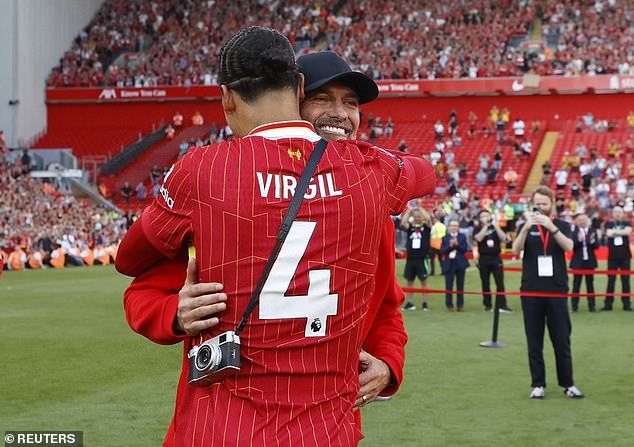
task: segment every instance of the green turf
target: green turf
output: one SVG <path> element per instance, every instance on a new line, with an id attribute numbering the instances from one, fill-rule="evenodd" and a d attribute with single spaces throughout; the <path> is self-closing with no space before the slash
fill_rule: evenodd
<path id="1" fill-rule="evenodd" d="M 404 314 L 409 337 L 405 381 L 399 393 L 390 401 L 373 403 L 364 408 L 364 431 L 366 439 L 361 446 L 630 446 L 634 437 L 631 421 L 634 393 L 633 314 L 621 312 L 618 300 L 615 312 L 590 314 L 582 301 L 581 311 L 573 316 L 573 354 L 576 382 L 588 397 L 580 402 L 565 398 L 555 383 L 554 357 L 549 344 L 545 350 L 549 386 L 544 402 L 528 400 L 530 385 L 522 320 L 517 297 L 509 300 L 516 313 L 501 316 L 499 340 L 509 345 L 500 350 L 480 348 L 478 342 L 491 339 L 492 314 L 482 313 L 481 296 L 467 297 L 465 314 L 447 313 L 441 296 L 432 296 L 431 312 L 414 311 Z M 159 446 L 173 411 L 175 389 L 180 367 L 180 347 L 157 346 L 130 331 L 125 321 L 121 297 L 128 280 L 116 274 L 111 266 L 53 271 L 4 272 L 0 285 L 0 371 L 0 430 L 84 430 L 85 446 Z M 480 284 L 475 271 L 468 274 L 466 289 L 479 290 Z M 507 275 L 507 289 L 517 291 L 518 275 Z M 443 288 L 442 277 L 434 276 L 429 283 L 431 288 Z M 598 278 L 597 291 L 606 288 L 604 278 Z"/>

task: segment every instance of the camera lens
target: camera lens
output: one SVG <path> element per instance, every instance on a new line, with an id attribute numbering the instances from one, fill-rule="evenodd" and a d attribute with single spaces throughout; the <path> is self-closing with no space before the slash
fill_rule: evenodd
<path id="1" fill-rule="evenodd" d="M 196 367 L 200 370 L 204 370 L 208 368 L 213 356 L 212 357 L 212 352 L 211 348 L 207 345 L 202 345 L 198 351 L 196 358 Z"/>

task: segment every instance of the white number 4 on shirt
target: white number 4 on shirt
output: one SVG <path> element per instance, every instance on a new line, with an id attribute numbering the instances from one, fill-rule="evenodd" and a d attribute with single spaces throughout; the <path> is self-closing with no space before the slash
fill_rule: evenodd
<path id="1" fill-rule="evenodd" d="M 305 333 L 305 337 L 322 337 L 326 335 L 327 319 L 328 315 L 337 315 L 338 295 L 329 293 L 331 272 L 327 269 L 309 271 L 309 281 L 308 294 L 303 296 L 289 296 L 285 294 L 295 273 L 299 263 L 307 248 L 317 222 L 304 222 L 294 221 L 288 235 L 273 266 L 260 295 L 259 314 L 260 319 L 274 319 L 307 318 Z"/>

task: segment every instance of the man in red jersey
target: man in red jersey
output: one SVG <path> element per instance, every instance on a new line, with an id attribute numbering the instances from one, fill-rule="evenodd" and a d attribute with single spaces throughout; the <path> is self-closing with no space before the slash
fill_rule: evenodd
<path id="1" fill-rule="evenodd" d="M 270 275 L 264 288 L 275 292 L 261 302 L 242 335 L 242 371 L 204 389 L 186 384 L 188 363 L 186 357 L 177 398 L 177 407 L 173 425 L 174 446 L 225 443 L 229 445 L 298 445 L 355 445 L 361 437 L 351 416 L 358 385 L 357 370 L 363 320 L 373 282 L 382 220 L 402 207 L 409 197 L 427 194 L 433 187 L 433 171 L 427 161 L 412 157 L 402 158 L 363 144 L 330 144 L 319 166 L 297 218 L 277 260 L 281 275 Z M 298 121 L 296 88 L 289 88 L 285 76 L 294 74 L 292 51 L 281 50 L 277 33 L 253 27 L 236 35 L 226 44 L 221 55 L 222 102 L 230 125 L 242 139 L 221 145 L 194 149 L 168 173 L 161 196 L 143 215 L 122 243 L 116 265 L 126 273 L 138 273 L 162 255 L 185 258 L 184 246 L 191 237 L 196 247 L 201 284 L 194 294 L 201 303 L 208 292 L 218 292 L 205 283 L 223 283 L 227 310 L 219 315 L 219 325 L 203 332 L 205 338 L 235 328 L 265 261 L 291 193 L 288 187 L 299 174 L 318 137 L 308 123 Z M 134 321 L 137 330 L 157 342 L 175 342 L 175 299 L 155 305 L 152 315 L 160 315 L 160 325 L 142 316 Z M 294 302 L 301 302 L 300 315 L 286 313 Z M 185 336 L 185 353 L 200 340 Z M 129 318 L 140 301 L 134 300 L 125 306 Z M 194 321 L 185 331 L 201 331 L 201 321 Z M 204 314 L 208 305 L 183 311 Z M 321 325 L 314 325 L 316 316 L 321 317 Z M 163 262 L 153 269 L 165 268 Z"/>

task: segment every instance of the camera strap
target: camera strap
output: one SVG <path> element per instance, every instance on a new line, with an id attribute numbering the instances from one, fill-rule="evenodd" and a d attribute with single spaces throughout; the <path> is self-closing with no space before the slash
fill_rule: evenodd
<path id="1" fill-rule="evenodd" d="M 249 303 L 235 332 L 238 336 L 246 325 L 250 315 L 258 304 L 260 293 L 284 242 L 296 217 L 313 174 L 325 150 L 328 143 L 324 138 L 320 139 L 312 153 L 303 171 L 279 230 L 277 236 L 275 245 L 262 274 L 253 292 Z"/>

